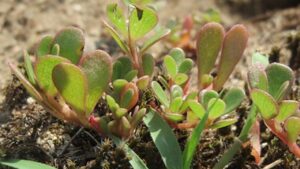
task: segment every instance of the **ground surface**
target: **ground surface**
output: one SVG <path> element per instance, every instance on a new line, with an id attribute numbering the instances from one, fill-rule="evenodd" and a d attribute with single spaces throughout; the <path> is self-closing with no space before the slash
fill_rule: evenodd
<path id="1" fill-rule="evenodd" d="M 32 49 L 37 41 L 45 35 L 54 33 L 66 26 L 75 25 L 85 30 L 87 45 L 87 51 L 96 48 L 96 42 L 101 43 L 103 31 L 101 21 L 105 17 L 104 12 L 108 0 L 89 1 L 75 0 L 0 0 L 0 85 L 1 89 L 0 98 L 1 104 L 0 125 L 0 147 L 0 151 L 10 148 L 9 152 L 0 152 L 0 156 L 6 154 L 15 157 L 27 158 L 46 162 L 61 168 L 92 168 L 98 166 L 105 168 L 124 168 L 129 167 L 127 160 L 121 150 L 115 150 L 108 140 L 103 140 L 91 131 L 82 131 L 65 151 L 62 151 L 71 138 L 79 129 L 70 125 L 66 125 L 51 116 L 30 98 L 16 80 L 13 80 L 6 61 L 19 62 L 23 49 Z M 258 0 L 246 0 L 241 2 L 236 0 L 228 0 L 224 1 L 218 0 L 207 1 L 195 0 L 159 0 L 156 4 L 159 10 L 159 14 L 161 25 L 171 17 L 177 17 L 181 19 L 192 14 L 199 16 L 210 7 L 221 11 L 222 21 L 227 28 L 236 23 L 245 24 L 250 33 L 250 38 L 244 59 L 239 65 L 235 75 L 227 85 L 244 85 L 239 79 L 245 79 L 250 56 L 253 51 L 258 50 L 271 55 L 273 60 L 278 60 L 283 63 L 290 64 L 297 73 L 300 63 L 297 59 L 300 55 L 300 35 L 296 36 L 300 29 L 300 6 L 295 5 L 295 1 L 278 0 L 274 1 L 266 0 L 264 5 Z M 262 168 L 277 161 L 275 168 L 300 168 L 300 161 L 293 158 L 283 144 L 266 131 L 263 141 L 263 155 L 266 159 L 260 165 L 256 165 L 246 150 L 232 162 L 231 168 Z M 231 143 L 233 134 L 238 134 L 238 130 L 230 135 L 226 130 L 219 132 L 216 139 L 216 133 L 206 133 L 207 137 L 203 138 L 199 149 L 202 153 L 196 157 L 194 168 L 209 168 L 216 162 L 216 158 Z M 163 165 L 144 128 L 140 127 L 135 138 L 129 142 L 148 163 L 151 168 L 161 168 Z M 164 50 L 156 46 L 152 49 L 157 55 Z M 298 92 L 294 92 L 294 97 L 299 100 Z M 241 112 L 245 112 L 243 106 Z M 290 63 L 291 58 L 295 60 Z"/>

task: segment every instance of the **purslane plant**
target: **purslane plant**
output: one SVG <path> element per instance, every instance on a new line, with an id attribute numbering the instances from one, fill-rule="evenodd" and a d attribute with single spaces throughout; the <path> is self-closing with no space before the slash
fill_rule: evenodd
<path id="1" fill-rule="evenodd" d="M 153 45 L 160 40 L 165 37 L 169 34 L 170 30 L 165 28 L 160 28 L 156 29 L 153 35 L 145 41 L 141 47 L 138 46 L 138 41 L 145 38 L 145 35 L 152 31 L 156 27 L 158 22 L 158 18 L 156 12 L 152 8 L 147 5 L 147 2 L 128 2 L 129 14 L 128 19 L 126 18 L 124 13 L 122 9 L 115 3 L 107 5 L 107 15 L 110 22 L 112 23 L 113 27 L 108 24 L 107 22 L 103 21 L 105 26 L 108 31 L 125 54 L 131 59 L 133 64 L 133 68 L 137 71 L 139 76 L 147 75 L 152 76 L 143 68 L 147 65 L 153 63 L 153 58 L 150 54 L 146 54 L 146 51 Z"/>
<path id="2" fill-rule="evenodd" d="M 70 27 L 61 31 L 54 37 L 48 36 L 42 39 L 37 48 L 34 63 L 31 62 L 30 57 L 26 52 L 24 55 L 25 67 L 27 78 L 11 63 L 10 66 L 15 75 L 19 78 L 29 93 L 53 115 L 65 121 L 77 124 L 82 126 L 89 127 L 89 116 L 100 98 L 108 86 L 112 72 L 112 65 L 110 56 L 106 52 L 98 50 L 83 55 L 84 41 L 82 30 L 74 27 Z"/>

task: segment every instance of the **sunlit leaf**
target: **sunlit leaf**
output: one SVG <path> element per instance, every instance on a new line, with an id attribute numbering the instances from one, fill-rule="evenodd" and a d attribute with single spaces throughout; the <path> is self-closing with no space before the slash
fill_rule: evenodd
<path id="1" fill-rule="evenodd" d="M 105 90 L 106 90 L 111 79 L 112 69 L 112 65 L 110 56 L 105 52 L 100 50 L 97 50 L 84 56 L 84 58 L 80 61 L 80 65 L 87 78 L 88 83 L 88 87 L 86 105 L 87 113 L 88 113 L 92 112 L 95 106 Z"/>
<path id="2" fill-rule="evenodd" d="M 258 52 L 254 52 L 252 56 L 252 65 L 258 64 L 259 65 L 263 65 L 261 66 L 265 67 L 270 64 L 269 63 L 268 57 L 265 56 Z"/>
<path id="3" fill-rule="evenodd" d="M 246 47 L 248 39 L 248 32 L 246 28 L 242 25 L 235 25 L 227 32 L 224 39 L 222 51 L 220 61 L 217 70 L 218 74 L 214 81 L 214 89 L 218 91 L 222 88 L 224 84 L 227 80 L 242 56 Z"/>
<path id="4" fill-rule="evenodd" d="M 164 57 L 164 65 L 166 69 L 168 74 L 172 77 L 176 77 L 175 76 L 177 73 L 177 68 L 175 60 L 169 55 L 168 55 Z"/>
<path id="5" fill-rule="evenodd" d="M 78 112 L 82 113 L 85 112 L 86 108 L 86 103 L 87 87 L 87 79 L 84 73 L 80 68 L 75 65 L 68 63 L 61 63 L 54 67 L 52 76 L 55 86 L 59 92 L 60 94 L 64 99 L 72 108 Z"/>
<path id="6" fill-rule="evenodd" d="M 185 59 L 179 66 L 178 71 L 178 73 L 182 73 L 186 74 L 190 72 L 193 66 L 193 60 L 189 59 Z"/>
<path id="7" fill-rule="evenodd" d="M 215 129 L 217 129 L 229 126 L 237 122 L 237 119 L 235 118 L 231 119 L 227 119 L 218 121 L 212 124 L 214 125 L 210 126 L 210 128 Z"/>
<path id="8" fill-rule="evenodd" d="M 181 106 L 183 102 L 183 99 L 181 97 L 177 97 L 173 99 L 172 98 L 169 108 L 171 112 L 178 113 L 179 109 Z"/>
<path id="9" fill-rule="evenodd" d="M 190 101 L 189 100 L 189 104 L 188 102 L 190 108 L 195 115 L 200 119 L 201 119 L 203 118 L 205 114 L 205 110 L 203 106 L 201 104 L 194 100 Z"/>
<path id="10" fill-rule="evenodd" d="M 284 126 L 288 134 L 288 137 L 289 141 L 294 142 L 297 140 L 298 136 L 300 133 L 300 118 L 298 117 L 291 117 L 289 118 L 285 121 Z"/>
<path id="11" fill-rule="evenodd" d="M 64 62 L 68 63 L 71 62 L 67 59 L 62 57 L 51 55 L 47 55 L 40 58 L 39 59 L 35 64 L 34 69 L 38 85 L 43 90 L 48 94 L 52 96 L 54 96 L 57 92 L 57 90 L 55 86 L 54 85 L 52 78 L 52 72 L 55 66 L 59 64 Z"/>
<path id="12" fill-rule="evenodd" d="M 127 44 L 123 41 L 119 34 L 107 23 L 104 20 L 103 23 L 106 29 L 111 35 L 115 41 L 119 46 L 125 53 L 128 53 L 129 51 Z"/>
<path id="13" fill-rule="evenodd" d="M 255 89 L 251 91 L 251 98 L 254 103 L 258 108 L 261 113 L 262 117 L 267 120 L 272 118 L 276 116 L 278 110 L 276 102 L 271 95 L 264 91 L 259 89 Z"/>
<path id="14" fill-rule="evenodd" d="M 178 73 L 174 78 L 174 80 L 175 84 L 180 85 L 182 85 L 186 83 L 188 79 L 189 78 L 187 74 L 182 73 Z"/>
<path id="15" fill-rule="evenodd" d="M 129 110 L 133 108 L 136 104 L 138 102 L 139 96 L 139 92 L 137 86 L 133 83 L 130 82 L 125 85 L 120 94 L 120 106 Z"/>
<path id="16" fill-rule="evenodd" d="M 84 46 L 85 44 L 83 33 L 79 28 L 71 27 L 64 29 L 58 33 L 55 37 L 53 41 L 53 45 L 56 44 L 58 44 L 60 48 L 60 52 L 59 55 L 68 59 L 73 63 L 76 64 L 78 63 L 82 55 Z"/>
<path id="17" fill-rule="evenodd" d="M 36 50 L 36 56 L 38 57 L 42 57 L 42 56 L 50 54 L 52 46 L 52 43 L 54 38 L 51 36 L 45 36 L 39 43 Z"/>
<path id="18" fill-rule="evenodd" d="M 209 101 L 213 98 L 218 98 L 219 96 L 219 95 L 216 91 L 212 90 L 205 90 L 199 94 L 201 94 L 201 102 L 205 107 L 209 107 L 208 106 Z"/>
<path id="19" fill-rule="evenodd" d="M 175 61 L 177 66 L 178 66 L 182 63 L 185 58 L 185 54 L 183 50 L 180 48 L 174 48 L 170 51 L 169 55 L 172 56 L 172 57 Z"/>
<path id="20" fill-rule="evenodd" d="M 162 88 L 160 84 L 158 82 L 154 81 L 151 83 L 151 87 L 158 100 L 160 101 L 160 103 L 167 107 L 169 107 L 169 105 L 170 103 L 168 98 L 165 92 Z"/>
<path id="21" fill-rule="evenodd" d="M 289 67 L 282 64 L 276 63 L 272 63 L 266 67 L 266 71 L 269 83 L 269 93 L 275 98 L 277 98 L 279 94 L 280 90 L 279 90 L 283 84 L 284 83 L 287 81 L 289 82 L 289 86 L 293 85 L 292 84 L 293 78 L 293 72 Z"/>
<path id="22" fill-rule="evenodd" d="M 119 106 L 114 99 L 114 98 L 109 95 L 106 95 L 106 101 L 109 108 L 112 112 L 118 111 L 116 110 L 120 107 Z"/>
<path id="23" fill-rule="evenodd" d="M 279 106 L 279 112 L 277 116 L 276 117 L 276 121 L 281 122 L 282 122 L 288 118 L 289 117 L 293 115 L 299 107 L 299 102 L 292 100 L 285 100 L 281 102 Z"/>
<path id="24" fill-rule="evenodd" d="M 123 35 L 126 35 L 127 33 L 127 26 L 125 18 L 123 14 L 123 12 L 121 8 L 120 7 L 119 8 L 117 3 L 114 3 L 107 5 L 106 12 L 108 17 L 110 21 L 118 30 L 122 32 Z"/>
<path id="25" fill-rule="evenodd" d="M 170 33 L 170 29 L 161 28 L 157 30 L 156 30 L 155 34 L 148 39 L 143 45 L 140 52 L 143 53 L 145 53 L 147 50 L 149 48 L 156 43 L 165 37 Z"/>
<path id="26" fill-rule="evenodd" d="M 205 74 L 209 74 L 213 67 L 214 67 L 217 57 L 222 46 L 223 41 L 224 37 L 224 29 L 220 24 L 216 23 L 208 23 L 201 28 L 198 34 L 197 45 L 196 43 L 197 51 L 197 56 L 198 76 L 199 84 L 202 88 L 202 84 L 201 80 L 203 75 Z"/>
<path id="27" fill-rule="evenodd" d="M 268 92 L 269 86 L 267 75 L 264 69 L 262 69 L 256 65 L 256 66 L 251 67 L 248 72 L 248 80 L 251 88 L 256 88 L 261 89 Z"/>
<path id="28" fill-rule="evenodd" d="M 216 98 L 212 98 L 208 103 L 208 108 L 206 108 L 210 110 L 209 118 L 208 116 L 208 118 L 212 120 L 216 119 L 222 115 L 223 115 L 226 107 L 226 105 L 224 101 L 220 99 Z"/>
<path id="29" fill-rule="evenodd" d="M 156 15 L 155 11 L 149 8 L 140 9 L 136 8 L 134 8 L 130 16 L 129 21 L 129 26 L 130 38 L 134 40 L 135 40 L 139 39 L 145 35 L 149 32 L 157 25 L 158 19 Z"/>
<path id="30" fill-rule="evenodd" d="M 245 97 L 245 94 L 243 90 L 238 88 L 232 88 L 228 90 L 222 99 L 225 102 L 226 106 L 225 112 L 224 112 L 225 114 L 228 113 L 232 112 L 234 110 L 241 104 Z"/>

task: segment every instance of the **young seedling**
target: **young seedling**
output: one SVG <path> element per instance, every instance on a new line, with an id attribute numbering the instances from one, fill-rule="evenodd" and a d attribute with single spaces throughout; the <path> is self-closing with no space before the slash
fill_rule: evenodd
<path id="1" fill-rule="evenodd" d="M 242 144 L 248 140 L 248 136 L 250 132 L 258 121 L 257 120 L 257 111 L 259 110 L 262 116 L 265 123 L 276 136 L 280 132 L 287 130 L 282 126 L 283 121 L 275 123 L 274 118 L 278 117 L 284 119 L 288 118 L 288 116 L 293 115 L 297 110 L 290 112 L 293 106 L 297 107 L 295 101 L 282 101 L 288 93 L 292 84 L 294 79 L 292 70 L 288 67 L 284 65 L 277 63 L 269 64 L 268 59 L 261 54 L 255 53 L 252 58 L 252 66 L 248 74 L 248 79 L 250 88 L 251 97 L 253 101 L 249 114 L 240 134 L 238 138 L 234 142 L 232 146 L 224 153 L 222 157 L 219 161 L 214 167 L 214 169 L 219 169 L 224 168 L 237 152 L 242 148 Z M 290 148 L 296 144 L 287 143 L 287 135 L 286 133 L 279 137 L 284 143 L 289 144 Z M 253 142 L 251 146 L 259 146 L 260 147 L 252 147 L 257 151 L 261 149 L 259 144 L 253 145 Z M 257 153 L 253 154 L 258 162 L 260 152 L 256 152 Z M 297 154 L 298 148 L 296 147 L 292 151 L 293 153 Z M 281 112 L 284 113 L 279 113 L 280 109 L 281 101 L 283 105 Z M 254 137 L 259 137 L 258 133 L 254 131 Z M 274 129 L 275 125 L 277 127 Z"/>
<path id="2" fill-rule="evenodd" d="M 139 92 L 138 88 L 135 83 L 131 82 L 121 79 L 113 81 L 113 91 L 106 96 L 106 100 L 111 116 L 96 117 L 90 118 L 92 125 L 102 133 L 110 133 L 121 138 L 125 139 L 129 137 L 132 133 L 135 128 L 143 118 L 146 112 L 146 108 L 139 109 L 139 106 L 136 106 L 139 98 Z"/>
<path id="3" fill-rule="evenodd" d="M 77 124 L 82 126 L 89 127 L 88 117 L 92 112 L 99 99 L 108 86 L 111 77 L 112 65 L 110 57 L 106 52 L 99 50 L 89 53 L 83 55 L 84 41 L 83 32 L 79 29 L 74 27 L 70 27 L 62 30 L 54 37 L 48 36 L 42 39 L 37 48 L 34 63 L 31 62 L 29 55 L 25 52 L 24 56 L 26 73 L 27 77 L 24 76 L 14 65 L 10 64 L 11 69 L 13 72 L 20 80 L 29 93 L 53 115 L 65 121 Z"/>
<path id="4" fill-rule="evenodd" d="M 107 22 L 103 21 L 106 28 L 111 35 L 126 55 L 128 55 L 132 61 L 134 69 L 138 71 L 138 76 L 149 75 L 151 78 L 152 72 L 149 72 L 148 64 L 149 65 L 153 64 L 153 58 L 150 54 L 146 54 L 146 51 L 153 45 L 160 40 L 168 35 L 171 30 L 163 28 L 156 29 L 153 35 L 145 41 L 141 47 L 138 47 L 138 41 L 145 38 L 145 35 L 152 31 L 156 26 L 158 22 L 158 18 L 155 11 L 151 8 L 147 6 L 148 2 L 140 1 L 128 1 L 129 15 L 128 19 L 126 19 L 124 13 L 120 7 L 115 3 L 108 5 L 107 10 L 107 15 L 110 22 L 112 23 L 113 27 L 108 24 Z"/>
<path id="5" fill-rule="evenodd" d="M 161 110 L 157 111 L 168 121 L 170 125 L 176 128 L 185 129 L 190 128 L 194 128 L 203 117 L 205 113 L 208 109 L 211 109 L 210 113 L 206 122 L 206 128 L 211 128 L 215 129 L 225 127 L 230 125 L 236 122 L 235 118 L 228 119 L 224 118 L 226 114 L 230 113 L 236 109 L 244 99 L 245 95 L 243 91 L 237 88 L 231 88 L 220 100 L 219 97 L 220 97 L 218 93 L 212 90 L 202 92 L 200 102 L 197 101 L 197 92 L 192 92 L 185 95 L 182 88 L 177 85 L 173 85 L 170 90 L 164 90 L 158 82 L 154 81 L 151 86 L 154 93 L 157 98 L 161 104 Z"/>
<path id="6" fill-rule="evenodd" d="M 209 87 L 217 91 L 221 90 L 224 84 L 227 80 L 234 69 L 238 62 L 241 58 L 246 47 L 248 37 L 248 33 L 246 29 L 243 25 L 234 25 L 226 34 L 224 28 L 220 24 L 216 23 L 208 23 L 201 28 L 198 34 L 197 42 L 196 46 L 197 50 L 197 56 L 198 78 L 198 86 L 199 90 L 201 90 Z M 211 72 L 215 66 L 217 58 L 220 55 L 219 61 L 216 69 L 218 75 L 214 78 L 211 74 Z"/>
<path id="7" fill-rule="evenodd" d="M 251 98 L 254 104 L 257 106 L 262 118 L 269 129 L 284 143 L 289 147 L 290 151 L 300 158 L 300 149 L 296 143 L 298 136 L 300 133 L 300 119 L 298 116 L 299 106 L 299 102 L 292 100 L 283 100 L 286 96 L 289 91 L 292 84 L 293 84 L 294 76 L 292 70 L 288 67 L 284 65 L 276 63 L 272 63 L 274 64 L 267 65 L 265 69 L 257 68 L 252 69 L 249 73 L 249 80 L 252 88 L 251 94 Z"/>
<path id="8" fill-rule="evenodd" d="M 178 85 L 185 89 L 183 91 L 187 91 L 189 86 L 189 82 L 190 78 L 189 78 L 191 70 L 193 66 L 193 62 L 190 58 L 185 58 L 185 54 L 183 50 L 179 48 L 175 48 L 171 50 L 169 54 L 165 56 L 163 62 L 165 70 L 166 78 L 168 80 L 164 80 L 164 78 L 159 77 L 161 82 L 165 85 L 165 87 L 169 88 L 173 85 Z"/>

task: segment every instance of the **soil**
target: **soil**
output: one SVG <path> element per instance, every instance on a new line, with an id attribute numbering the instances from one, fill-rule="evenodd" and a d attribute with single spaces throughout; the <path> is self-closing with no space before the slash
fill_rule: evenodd
<path id="1" fill-rule="evenodd" d="M 58 168 L 105 169 L 122 169 L 131 168 L 127 157 L 122 148 L 114 146 L 110 140 L 99 136 L 95 132 L 65 123 L 53 117 L 47 112 L 30 97 L 15 77 L 11 75 L 6 63 L 8 60 L 19 63 L 23 49 L 32 50 L 39 39 L 45 35 L 54 33 L 66 26 L 75 25 L 85 30 L 87 46 L 85 50 L 92 50 L 96 48 L 106 49 L 112 56 L 119 55 L 119 50 L 113 42 L 102 29 L 101 21 L 105 16 L 104 11 L 108 1 L 55 0 L 51 1 L 43 0 L 0 0 L 0 85 L 1 89 L 0 100 L 0 157 L 29 159 L 53 165 Z M 207 9 L 214 8 L 221 12 L 222 22 L 227 28 L 236 23 L 242 23 L 249 29 L 250 39 L 243 61 L 239 64 L 234 74 L 227 85 L 237 85 L 247 87 L 242 79 L 246 79 L 247 67 L 252 53 L 257 50 L 269 55 L 271 61 L 278 61 L 292 67 L 296 74 L 296 82 L 290 97 L 300 101 L 300 15 L 300 2 L 296 0 L 246 0 L 242 1 L 234 0 L 216 0 L 208 1 L 190 0 L 189 2 L 180 0 L 158 0 L 156 5 L 159 10 L 160 23 L 164 24 L 170 17 L 183 19 L 187 15 L 201 16 Z M 261 124 L 262 163 L 256 164 L 254 159 L 250 154 L 250 146 L 245 147 L 232 161 L 227 168 L 233 169 L 242 168 L 275 168 L 300 169 L 300 161 L 291 154 L 286 146 Z M 242 104 L 237 113 L 239 120 L 235 125 L 215 131 L 204 131 L 193 162 L 193 168 L 211 168 L 233 141 L 233 138 L 239 134 L 248 110 L 248 105 Z M 141 124 L 135 132 L 133 137 L 128 141 L 129 146 L 146 162 L 150 169 L 163 169 L 164 165 L 145 126 Z M 151 49 L 157 57 L 166 52 L 167 48 L 156 46 Z M 177 136 L 183 147 L 188 134 L 182 131 L 176 131 Z M 101 111 L 101 104 L 96 111 Z"/>

